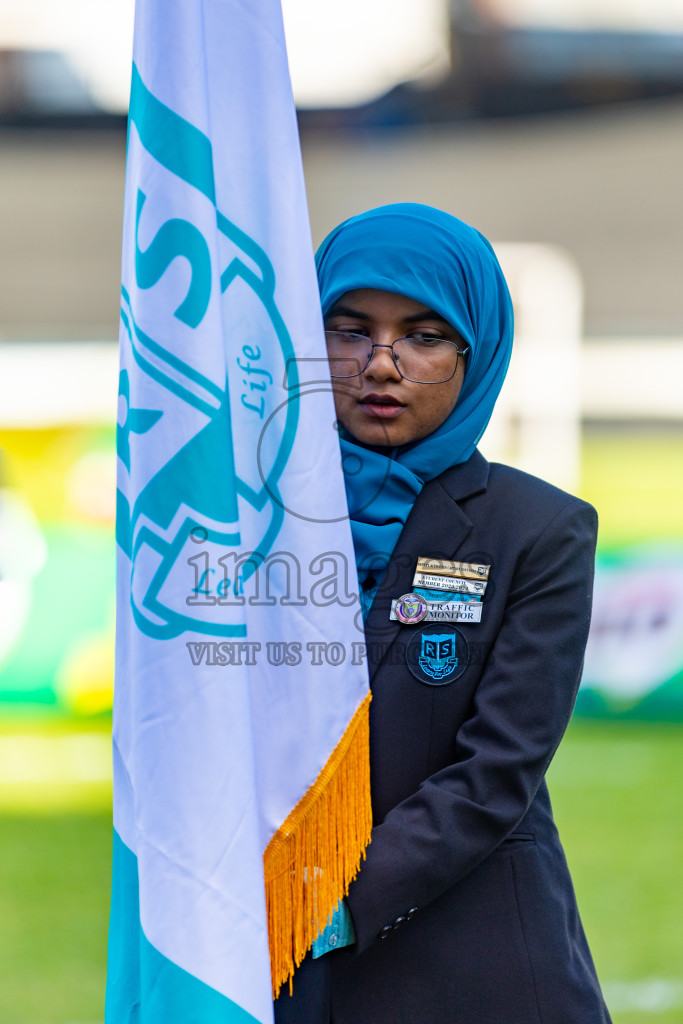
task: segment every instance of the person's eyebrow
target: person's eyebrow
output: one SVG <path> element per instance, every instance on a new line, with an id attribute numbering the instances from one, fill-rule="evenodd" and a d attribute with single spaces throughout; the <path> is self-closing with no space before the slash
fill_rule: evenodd
<path id="1" fill-rule="evenodd" d="M 337 316 L 346 316 L 357 319 L 367 321 L 373 320 L 371 315 L 352 308 L 341 303 L 335 303 L 325 315 L 325 319 Z M 401 319 L 406 324 L 417 323 L 426 320 L 435 321 L 452 326 L 447 319 L 435 311 L 425 307 L 425 309 Z"/>
<path id="2" fill-rule="evenodd" d="M 420 322 L 424 320 L 437 321 L 446 324 L 450 327 L 453 327 L 447 319 L 433 310 L 429 309 L 424 310 L 403 318 L 403 322 L 408 323 L 413 323 Z"/>
<path id="3" fill-rule="evenodd" d="M 325 319 L 337 316 L 346 316 L 356 319 L 368 321 L 372 319 L 370 315 L 354 309 L 341 303 L 335 303 L 328 311 L 325 315 Z"/>

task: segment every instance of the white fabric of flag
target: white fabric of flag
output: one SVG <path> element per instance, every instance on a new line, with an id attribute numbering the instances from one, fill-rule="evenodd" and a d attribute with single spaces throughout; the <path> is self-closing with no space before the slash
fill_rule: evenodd
<path id="1" fill-rule="evenodd" d="M 114 722 L 114 861 L 106 1018 L 109 1024 L 272 1021 L 271 957 L 275 990 L 284 982 L 352 877 L 370 833 L 367 756 L 368 689 L 352 542 L 348 523 L 279 0 L 138 0 L 128 138 L 121 302 L 121 368 L 118 430 L 118 619 Z M 303 915 L 289 905 L 300 888 L 308 893 Z M 321 833 L 332 834 L 335 852 L 325 851 Z"/>

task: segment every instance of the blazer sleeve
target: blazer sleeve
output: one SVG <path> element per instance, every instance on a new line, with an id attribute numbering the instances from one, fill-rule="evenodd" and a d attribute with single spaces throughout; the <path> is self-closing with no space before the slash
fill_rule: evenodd
<path id="1" fill-rule="evenodd" d="M 544 527 L 515 572 L 502 623 L 476 689 L 472 716 L 461 725 L 455 741 L 455 763 L 426 779 L 417 792 L 396 806 L 374 830 L 364 863 L 347 897 L 357 936 L 356 954 L 361 952 L 377 938 L 380 931 L 410 911 L 427 905 L 477 866 L 515 828 L 527 812 L 568 723 L 579 684 L 590 620 L 597 515 L 592 507 L 574 498 Z"/>

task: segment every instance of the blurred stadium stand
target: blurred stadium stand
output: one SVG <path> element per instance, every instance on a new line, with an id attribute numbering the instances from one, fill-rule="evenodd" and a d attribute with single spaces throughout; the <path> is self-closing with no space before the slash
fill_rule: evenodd
<path id="1" fill-rule="evenodd" d="M 683 93 L 683 33 L 658 31 L 553 27 L 513 23 L 489 0 L 449 0 L 450 46 L 450 72 L 435 83 L 428 69 L 424 78 L 401 83 L 385 95 L 363 106 L 343 109 L 301 111 L 302 129 L 374 127 L 539 114 Z"/>
<path id="2" fill-rule="evenodd" d="M 34 129 L 39 128 L 112 128 L 119 131 L 125 126 L 125 116 L 104 110 L 97 102 L 88 84 L 80 74 L 67 54 L 56 50 L 13 48 L 0 48 L 0 129 L 9 127 Z"/>
<path id="3" fill-rule="evenodd" d="M 683 164 L 683 98 L 644 101 L 617 108 L 511 121 L 411 127 L 383 133 L 305 133 L 303 147 L 313 234 L 317 243 L 334 224 L 359 210 L 386 202 L 408 200 L 427 202 L 452 211 L 497 241 L 536 242 L 558 245 L 571 253 L 578 265 L 585 289 L 585 333 L 589 336 L 683 337 L 683 299 L 679 273 L 683 262 L 683 207 L 679 195 Z M 32 130 L 6 127 L 0 134 L 0 222 L 2 226 L 0 262 L 3 296 L 0 306 L 0 339 L 113 339 L 117 333 L 125 130 L 113 131 Z"/>

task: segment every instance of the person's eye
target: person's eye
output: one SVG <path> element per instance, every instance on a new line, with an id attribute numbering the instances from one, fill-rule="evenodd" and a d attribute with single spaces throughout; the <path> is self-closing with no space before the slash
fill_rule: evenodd
<path id="1" fill-rule="evenodd" d="M 434 347 L 447 340 L 439 335 L 429 334 L 422 332 L 415 332 L 408 336 L 408 340 L 422 347 Z"/>
<path id="2" fill-rule="evenodd" d="M 340 326 L 335 326 L 327 329 L 351 338 L 351 340 L 358 337 L 367 337 L 368 333 L 366 329 L 362 327 L 351 327 L 344 325 Z"/>

